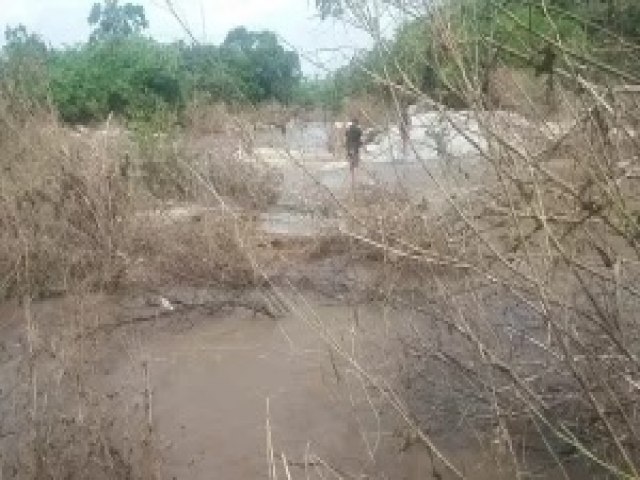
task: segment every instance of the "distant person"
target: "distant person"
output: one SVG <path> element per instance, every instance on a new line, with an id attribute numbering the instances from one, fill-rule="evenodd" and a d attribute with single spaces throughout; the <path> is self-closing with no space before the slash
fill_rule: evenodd
<path id="1" fill-rule="evenodd" d="M 347 157 L 349 161 L 351 173 L 353 174 L 360 161 L 360 149 L 362 145 L 362 138 L 363 132 L 359 125 L 358 119 L 354 118 L 345 132 L 346 138 L 346 145 Z"/>
<path id="2" fill-rule="evenodd" d="M 410 137 L 411 119 L 409 112 L 409 105 L 403 102 L 400 106 L 400 115 L 399 128 L 402 146 L 402 154 L 405 160 L 406 160 L 409 141 Z"/>

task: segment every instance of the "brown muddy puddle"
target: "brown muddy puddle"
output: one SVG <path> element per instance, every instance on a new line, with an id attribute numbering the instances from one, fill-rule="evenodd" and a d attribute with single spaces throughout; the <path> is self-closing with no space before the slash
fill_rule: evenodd
<path id="1" fill-rule="evenodd" d="M 149 363 L 154 394 L 154 415 L 158 434 L 166 444 L 164 467 L 169 478 L 188 479 L 222 478 L 229 479 L 267 478 L 269 474 L 267 458 L 267 421 L 269 422 L 274 454 L 281 470 L 283 454 L 292 475 L 302 475 L 307 462 L 307 470 L 316 470 L 321 460 L 353 477 L 372 469 L 376 456 L 372 449 L 386 437 L 393 441 L 391 432 L 378 425 L 372 410 L 363 408 L 364 389 L 344 388 L 354 383 L 345 369 L 337 366 L 324 342 L 312 327 L 292 315 L 277 321 L 255 317 L 252 313 L 239 310 L 226 318 L 210 322 L 183 333 L 159 338 L 141 352 Z M 349 325 L 351 312 L 343 307 L 320 307 L 315 313 Z M 347 329 L 331 329 L 343 341 L 349 342 Z"/>
<path id="2" fill-rule="evenodd" d="M 315 301 L 307 304 L 299 301 L 295 311 L 278 320 L 267 319 L 239 307 L 222 318 L 201 318 L 196 325 L 181 332 L 156 333 L 151 341 L 137 348 L 138 353 L 116 375 L 119 381 L 134 371 L 142 360 L 148 361 L 153 391 L 153 417 L 161 448 L 165 478 L 186 479 L 330 478 L 386 478 L 393 479 L 456 478 L 440 465 L 434 470 L 429 453 L 423 446 L 407 441 L 405 426 L 381 395 L 357 373 L 357 367 L 341 358 L 328 347 L 328 339 L 358 361 L 376 378 L 394 379 L 399 376 L 398 353 L 395 338 L 398 326 L 410 319 L 379 304 L 352 307 Z M 512 472 L 498 472 L 491 458 L 485 457 L 481 450 L 449 443 L 444 449 L 459 469 L 469 478 L 484 479 L 513 478 Z M 555 478 L 548 471 L 544 478 Z"/>
<path id="3" fill-rule="evenodd" d="M 431 456 L 423 444 L 416 442 L 397 412 L 389 406 L 387 391 L 372 387 L 372 382 L 395 388 L 401 386 L 403 356 L 397 340 L 419 321 L 412 313 L 390 309 L 381 302 L 368 301 L 355 306 L 347 292 L 338 299 L 308 292 L 304 298 L 290 291 L 286 298 L 294 298 L 290 312 L 274 319 L 249 306 L 259 295 L 243 297 L 231 308 L 202 308 L 198 305 L 230 304 L 225 292 L 209 291 L 189 303 L 186 293 L 167 295 L 176 306 L 175 310 L 155 313 L 147 300 L 122 301 L 107 297 L 86 308 L 105 308 L 121 319 L 137 318 L 136 323 L 119 323 L 120 328 L 107 330 L 100 344 L 111 352 L 94 374 L 105 392 L 133 392 L 116 416 L 127 423 L 143 389 L 140 365 L 147 363 L 152 393 L 151 414 L 160 461 L 160 479 L 339 479 L 443 479 L 456 478 Z M 468 479 L 515 479 L 512 471 L 500 471 L 487 441 L 461 435 L 453 426 L 459 422 L 459 414 L 438 421 L 446 428 L 429 432 L 435 443 Z M 537 467 L 519 478 L 562 478 L 558 473 Z M 58 302 L 47 302 L 37 308 L 43 320 L 56 313 Z M 370 378 L 364 379 L 360 367 L 365 367 Z"/>

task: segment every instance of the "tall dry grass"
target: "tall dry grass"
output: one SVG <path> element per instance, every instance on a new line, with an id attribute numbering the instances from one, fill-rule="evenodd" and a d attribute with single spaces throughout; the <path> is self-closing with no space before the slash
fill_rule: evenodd
<path id="1" fill-rule="evenodd" d="M 46 297 L 71 291 L 113 289 L 126 283 L 131 269 L 139 273 L 138 262 L 147 255 L 157 259 L 160 251 L 167 249 L 178 256 L 164 263 L 185 264 L 182 278 L 188 278 L 190 270 L 186 265 L 205 265 L 210 258 L 213 273 L 217 259 L 231 266 L 240 256 L 238 242 L 233 236 L 235 221 L 210 194 L 207 186 L 213 186 L 229 205 L 250 211 L 240 221 L 247 220 L 274 202 L 279 194 L 279 178 L 274 170 L 255 162 L 247 162 L 238 155 L 245 126 L 241 119 L 229 120 L 228 131 L 213 135 L 194 128 L 183 131 L 171 127 L 164 131 L 144 125 L 131 132 L 112 121 L 93 129 L 68 127 L 60 123 L 53 112 L 31 106 L 24 98 L 12 97 L 3 90 L 0 94 L 1 149 L 3 174 L 0 180 L 0 273 L 0 296 L 5 297 Z M 204 222 L 192 222 L 195 213 L 208 211 Z M 187 215 L 173 212 L 176 207 Z M 229 237 L 212 243 L 213 238 Z M 218 114 L 216 110 L 208 114 L 212 117 Z M 238 260 L 239 271 L 245 270 Z M 141 250 L 146 241 L 148 248 Z"/>
<path id="2" fill-rule="evenodd" d="M 26 101 L 0 92 L 0 109 L 2 164 L 3 175 L 0 181 L 0 246 L 1 297 L 29 295 L 40 296 L 62 292 L 76 282 L 103 287 L 117 282 L 122 273 L 122 263 L 118 253 L 122 248 L 123 228 L 130 211 L 130 206 L 126 183 L 119 168 L 127 149 L 110 136 L 109 130 L 92 138 L 85 138 L 60 124 L 52 113 L 41 110 L 33 111 Z"/>

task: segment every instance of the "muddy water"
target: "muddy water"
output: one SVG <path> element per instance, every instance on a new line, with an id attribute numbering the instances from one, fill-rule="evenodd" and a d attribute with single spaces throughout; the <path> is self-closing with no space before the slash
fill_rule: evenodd
<path id="1" fill-rule="evenodd" d="M 397 341 L 414 320 L 410 312 L 393 311 L 376 302 L 351 306 L 348 294 L 340 302 L 309 293 L 306 300 L 296 300 L 294 311 L 276 320 L 260 316 L 241 307 L 212 316 L 201 313 L 174 314 L 173 323 L 189 325 L 183 329 L 159 330 L 115 376 L 119 382 L 144 361 L 148 362 L 153 393 L 153 416 L 156 433 L 161 445 L 165 478 L 186 479 L 250 479 L 269 478 L 269 444 L 275 460 L 278 478 L 300 478 L 445 479 L 456 478 L 437 462 L 435 468 L 425 447 L 407 435 L 406 425 L 389 405 L 384 396 L 358 374 L 356 365 L 348 362 L 329 346 L 330 341 L 368 371 L 374 379 L 384 379 L 390 387 L 398 387 L 402 355 Z M 459 436 L 454 426 L 460 419 L 452 416 L 449 428 L 433 433 L 435 442 L 470 479 L 513 479 L 513 472 L 497 470 L 495 459 L 486 455 L 486 446 Z M 546 478 L 556 478 L 547 471 Z"/>
<path id="2" fill-rule="evenodd" d="M 257 318 L 248 312 L 237 311 L 228 317 L 212 321 L 182 334 L 158 339 L 144 352 L 149 361 L 154 392 L 154 415 L 159 436 L 168 443 L 165 468 L 171 479 L 247 479 L 268 477 L 266 421 L 270 421 L 273 448 L 282 469 L 282 453 L 286 456 L 292 474 L 299 476 L 307 469 L 327 473 L 315 457 L 350 475 L 381 473 L 388 468 L 399 474 L 397 462 L 382 466 L 378 464 L 382 448 L 387 455 L 398 440 L 377 421 L 371 406 L 365 407 L 365 392 L 335 358 L 331 360 L 326 344 L 312 327 L 292 315 L 278 321 Z M 314 309 L 319 316 L 342 324 L 342 328 L 332 328 L 332 333 L 346 344 L 360 344 L 346 327 L 352 324 L 352 310 L 337 306 L 325 306 Z M 417 478 L 404 473 L 397 478 Z M 377 311 L 377 320 L 382 322 L 381 311 Z M 267 415 L 267 400 L 271 409 Z"/>
<path id="3" fill-rule="evenodd" d="M 439 464 L 434 468 L 427 450 L 411 438 L 380 392 L 358 374 L 356 365 L 365 367 L 374 380 L 384 378 L 390 387 L 398 386 L 402 356 L 397 341 L 417 319 L 409 312 L 392 310 L 377 301 L 353 305 L 354 298 L 344 288 L 330 297 L 307 292 L 304 299 L 289 291 L 286 297 L 294 299 L 292 311 L 277 319 L 257 314 L 248 306 L 254 297 L 239 298 L 232 309 L 215 306 L 228 303 L 225 292 L 213 291 L 187 301 L 189 289 L 168 295 L 176 310 L 163 310 L 162 303 L 139 298 L 123 301 L 105 297 L 88 306 L 115 314 L 116 325 L 132 325 L 111 331 L 111 343 L 104 343 L 114 355 L 106 355 L 96 372 L 105 392 L 137 392 L 131 406 L 138 405 L 141 390 L 140 365 L 146 362 L 150 376 L 153 424 L 162 459 L 161 479 L 252 479 L 269 478 L 268 446 L 270 437 L 279 478 L 346 478 L 395 479 L 454 478 Z M 470 479 L 513 479 L 513 473 L 496 470 L 494 458 L 485 455 L 487 444 L 475 446 L 457 433 L 454 426 L 461 419 L 451 417 L 445 432 L 430 432 L 435 442 Z M 38 306 L 36 318 L 47 319 L 60 308 L 59 319 L 70 319 L 67 310 L 50 301 Z M 117 416 L 124 420 L 131 418 L 129 399 Z M 328 346 L 329 342 L 357 362 L 351 364 Z M 563 478 L 546 470 L 537 478 Z M 127 350 L 117 349 L 123 339 Z M 0 370 L 0 379 L 11 377 Z M 132 324 L 125 320 L 138 319 Z"/>

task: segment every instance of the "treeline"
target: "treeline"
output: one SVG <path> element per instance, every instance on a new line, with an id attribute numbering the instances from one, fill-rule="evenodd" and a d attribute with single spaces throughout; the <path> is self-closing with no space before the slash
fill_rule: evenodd
<path id="1" fill-rule="evenodd" d="M 450 105 L 464 102 L 457 93 L 466 90 L 462 84 L 465 80 L 461 67 L 475 66 L 471 73 L 478 77 L 487 76 L 498 66 L 528 70 L 534 75 L 551 74 L 557 67 L 568 68 L 572 58 L 580 57 L 583 64 L 600 67 L 602 63 L 628 73 L 627 78 L 640 77 L 640 60 L 637 54 L 640 40 L 640 3 L 636 0 L 498 0 L 449 0 L 432 2 L 426 13 L 412 15 L 409 4 L 390 0 L 385 2 L 390 10 L 404 10 L 406 20 L 389 40 L 371 30 L 372 38 L 381 38 L 372 49 L 361 52 L 347 65 L 339 69 L 325 81 L 325 88 L 316 88 L 324 93 L 327 101 L 363 94 L 390 96 L 390 85 L 398 84 L 417 92 L 427 93 Z M 355 12 L 344 0 L 315 0 L 321 15 L 339 17 Z M 363 19 L 362 25 L 376 25 L 369 19 Z"/>
<path id="2" fill-rule="evenodd" d="M 291 103 L 299 96 L 302 74 L 298 54 L 282 47 L 274 33 L 268 31 L 252 32 L 241 26 L 229 32 L 221 45 L 178 42 L 170 44 L 160 43 L 142 34 L 148 26 L 144 8 L 129 3 L 121 5 L 118 0 L 107 0 L 92 7 L 88 21 L 94 28 L 87 42 L 73 47 L 55 49 L 48 46 L 41 37 L 22 26 L 7 28 L 0 58 L 0 78 L 5 88 L 35 102 L 47 102 L 55 107 L 66 122 L 86 123 L 105 119 L 111 113 L 130 119 L 144 119 L 162 112 L 179 113 L 194 96 L 203 101 L 253 104 L 268 101 Z"/>
<path id="3" fill-rule="evenodd" d="M 322 79 L 304 79 L 297 53 L 286 49 L 271 31 L 254 32 L 241 27 L 230 31 L 220 46 L 193 42 L 160 43 L 144 35 L 148 25 L 144 9 L 140 6 L 115 0 L 104 0 L 92 7 L 88 20 L 94 29 L 86 43 L 67 48 L 51 48 L 36 34 L 21 26 L 7 29 L 0 57 L 0 80 L 4 86 L 28 99 L 53 105 L 66 122 L 83 123 L 102 120 L 112 113 L 130 119 L 144 119 L 165 112 L 175 116 L 192 100 L 245 104 L 271 101 L 339 109 L 345 98 L 367 94 L 391 100 L 392 84 L 410 85 L 414 92 L 425 92 L 452 106 L 464 104 L 457 92 L 464 91 L 465 78 L 459 66 L 474 65 L 473 75 L 488 77 L 498 65 L 528 70 L 534 75 L 549 73 L 576 54 L 630 73 L 626 78 L 640 77 L 637 45 L 640 40 L 640 2 L 632 0 L 436 0 L 419 15 L 405 14 L 406 20 L 390 39 L 371 31 L 373 37 L 381 39 L 371 49 L 357 53 L 349 64 Z M 350 10 L 344 0 L 315 0 L 319 10 L 324 17 L 346 15 Z M 389 9 L 408 8 L 406 3 L 388 0 Z"/>

